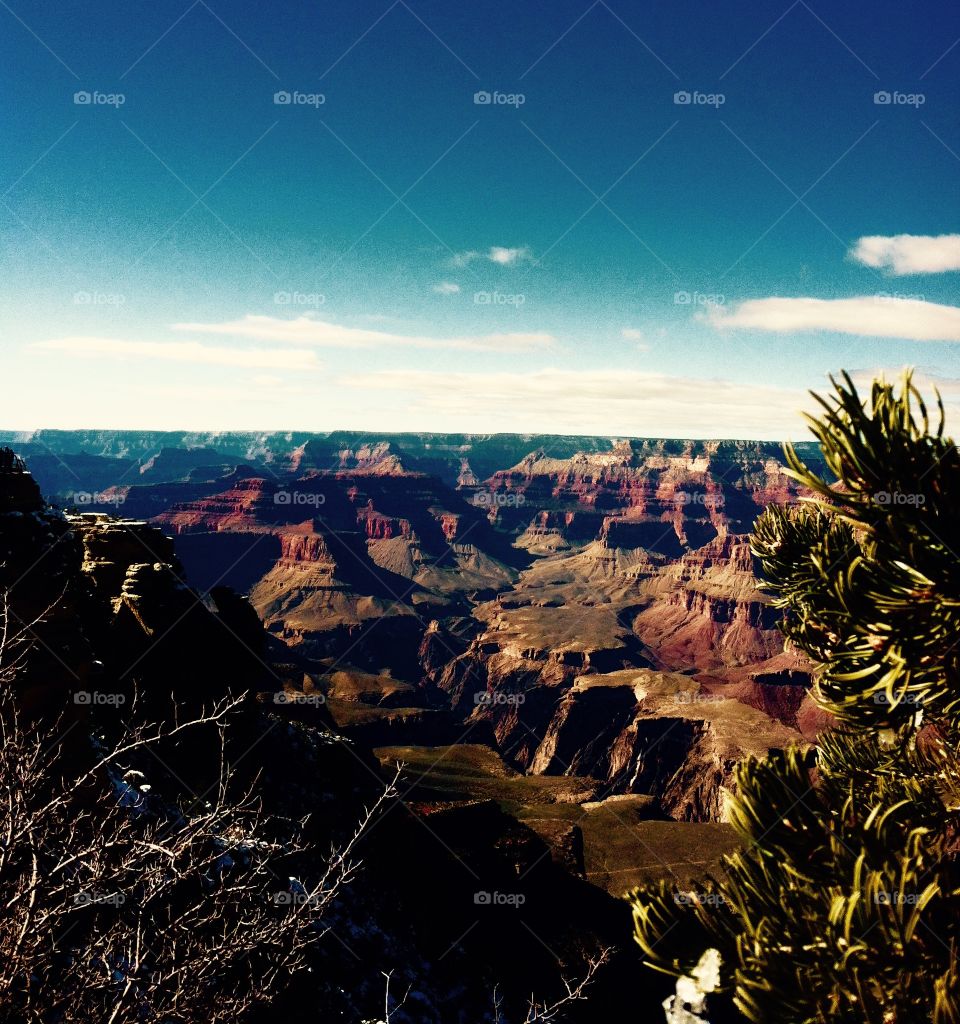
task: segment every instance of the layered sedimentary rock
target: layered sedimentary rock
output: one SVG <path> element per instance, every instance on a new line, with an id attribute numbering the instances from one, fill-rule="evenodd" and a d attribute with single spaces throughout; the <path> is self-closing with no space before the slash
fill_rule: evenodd
<path id="1" fill-rule="evenodd" d="M 272 635 L 297 648 L 346 728 L 377 743 L 444 743 L 450 725 L 482 735 L 518 770 L 545 777 L 569 773 L 597 779 L 613 793 L 655 799 L 662 812 L 678 818 L 719 818 L 733 766 L 743 753 L 722 730 L 737 714 L 768 743 L 813 736 L 825 724 L 808 697 L 809 667 L 783 649 L 774 611 L 756 579 L 747 535 L 765 505 L 797 498 L 775 445 L 752 442 L 412 434 L 384 437 L 338 432 L 330 434 L 151 435 L 143 438 L 85 433 L 86 458 L 115 459 L 118 473 L 136 470 L 109 493 L 128 511 L 144 509 L 175 543 L 176 553 L 201 593 L 225 582 L 246 593 Z M 682 674 L 709 700 L 696 703 L 697 714 L 643 711 L 617 674 L 643 670 Z M 330 680 L 343 669 L 394 680 L 399 686 L 387 702 L 365 688 L 359 700 L 338 694 Z M 44 434 L 36 439 L 68 462 L 81 459 L 62 434 Z M 819 453 L 809 445 L 802 454 L 816 462 Z"/>
<path id="2" fill-rule="evenodd" d="M 579 677 L 561 700 L 530 766 L 534 771 L 584 774 L 605 781 L 607 793 L 640 793 L 655 796 L 663 812 L 679 820 L 723 821 L 726 796 L 732 789 L 734 769 L 742 757 L 803 740 L 801 736 L 756 709 L 743 704 L 733 695 L 705 691 L 688 676 L 676 673 L 631 670 Z"/>
<path id="3" fill-rule="evenodd" d="M 513 579 L 516 573 L 496 556 L 508 546 L 492 535 L 483 512 L 433 478 L 403 470 L 386 444 L 341 453 L 327 475 L 317 469 L 321 456 L 308 447 L 294 459 L 296 469 L 307 474 L 284 482 L 259 478 L 237 480 L 226 490 L 192 502 L 177 503 L 155 520 L 177 536 L 178 546 L 194 577 L 208 579 L 214 551 L 219 548 L 235 554 L 242 535 L 258 546 L 257 573 L 244 587 L 271 630 L 289 641 L 308 644 L 317 655 L 358 649 L 357 664 L 373 667 L 392 664 L 412 668 L 428 615 L 440 609 L 463 608 L 466 594 L 493 594 Z M 377 633 L 375 646 L 370 648 L 364 636 Z M 249 565 L 255 561 L 240 552 L 239 559 Z"/>
<path id="4" fill-rule="evenodd" d="M 516 506 L 519 498 L 527 508 L 581 508 L 627 516 L 636 537 L 643 537 L 642 546 L 652 549 L 663 546 L 676 553 L 676 544 L 695 548 L 724 533 L 744 531 L 767 504 L 791 500 L 796 490 L 784 472 L 778 446 L 756 442 L 730 441 L 640 441 L 617 441 L 608 452 L 585 451 L 570 458 L 557 457 L 544 448 L 531 453 L 514 466 L 494 474 L 488 484 L 495 493 L 514 497 L 514 502 L 501 501 L 505 510 Z M 818 453 L 804 450 L 804 454 L 816 458 Z"/>
<path id="5" fill-rule="evenodd" d="M 249 784 L 266 813 L 305 820 L 309 841 L 324 849 L 347 836 L 380 785 L 376 763 L 364 747 L 365 740 L 406 741 L 408 701 L 424 702 L 424 691 L 400 679 L 313 664 L 268 635 L 247 599 L 215 585 L 202 593 L 189 586 L 169 535 L 153 524 L 92 513 L 72 515 L 48 509 L 22 465 L 0 452 L 0 585 L 10 587 L 14 614 L 44 613 L 32 620 L 55 659 L 87 687 L 70 735 L 86 747 L 122 722 L 138 696 L 138 712 L 155 721 L 170 710 L 171 693 L 186 713 L 246 693 L 229 730 L 227 759 L 240 792 Z M 488 974 L 499 979 L 512 1002 L 521 1006 L 530 984 L 549 991 L 571 965 L 581 943 L 609 945 L 627 929 L 625 907 L 585 881 L 580 828 L 546 819 L 531 828 L 489 799 L 399 804 L 364 842 L 364 881 L 334 908 L 336 927 L 351 937 L 350 957 L 364 965 L 387 952 L 416 975 L 418 1019 L 439 1022 L 453 1005 L 479 1019 L 489 1000 Z M 215 791 L 220 775 L 217 728 L 164 743 L 129 773 L 144 798 L 183 808 Z M 329 558 L 330 537 L 312 528 L 281 530 L 280 558 L 294 565 L 319 565 Z M 334 970 L 350 1019 L 370 1019 L 369 977 L 338 961 Z M 45 687 L 23 692 L 56 719 L 74 690 L 68 679 L 45 677 Z M 624 1007 L 636 995 L 625 984 L 605 982 L 604 1002 Z M 278 1009 L 310 1013 L 312 991 L 308 985 Z M 446 712 L 423 707 L 417 728 L 420 740 Z M 247 531 L 249 502 L 230 505 L 230 515 Z M 391 718 L 365 719 L 365 708 L 381 705 Z M 204 536 L 195 518 L 178 537 Z M 551 951 L 544 952 L 537 934 L 551 935 Z M 325 948 L 322 961 L 328 969 L 337 952 Z M 350 704 L 357 717 L 336 720 Z M 464 977 L 480 979 L 465 993 Z M 451 738 L 438 729 L 434 742 Z"/>

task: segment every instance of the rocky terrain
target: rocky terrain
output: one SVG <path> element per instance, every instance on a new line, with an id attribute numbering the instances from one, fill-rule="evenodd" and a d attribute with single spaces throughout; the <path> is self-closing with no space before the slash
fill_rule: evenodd
<path id="1" fill-rule="evenodd" d="M 776 445 L 761 442 L 455 435 L 146 434 L 44 432 L 6 438 L 28 457 L 44 495 L 62 508 L 148 519 L 159 561 L 179 564 L 201 595 L 231 587 L 247 597 L 268 638 L 296 657 L 300 684 L 323 696 L 330 724 L 386 762 L 405 761 L 412 793 L 427 806 L 493 804 L 525 822 L 569 871 L 617 894 L 642 877 L 704 870 L 729 846 L 724 810 L 737 762 L 746 755 L 812 738 L 825 723 L 808 696 L 809 667 L 784 651 L 774 612 L 757 585 L 747 535 L 762 508 L 798 497 Z M 461 764 L 469 751 L 469 770 L 445 777 L 438 765 Z M 815 446 L 805 447 L 804 458 L 819 460 Z"/>
<path id="2" fill-rule="evenodd" d="M 158 525 L 96 511 L 65 511 L 46 504 L 37 481 L 12 450 L 0 448 L 0 588 L 6 634 L 31 636 L 29 656 L 17 674 L 17 708 L 39 728 L 59 729 L 68 750 L 97 744 L 136 712 L 154 722 L 170 717 L 174 700 L 180 715 L 231 695 L 244 697 L 231 729 L 227 753 L 239 791 L 251 785 L 268 813 L 307 819 L 308 833 L 322 850 L 348 836 L 393 769 L 380 767 L 361 708 L 371 709 L 378 730 L 390 729 L 389 712 L 437 715 L 417 686 L 354 669 L 322 667 L 305 642 L 288 644 L 264 627 L 249 600 L 223 584 L 195 589 L 170 537 Z M 508 1014 L 525 1004 L 532 984 L 544 998 L 562 993 L 561 975 L 574 975 L 600 946 L 621 945 L 595 989 L 606 1003 L 624 1013 L 637 1000 L 637 958 L 628 945 L 629 915 L 626 906 L 584 878 L 582 847 L 555 827 L 525 822 L 491 794 L 420 801 L 406 788 L 361 844 L 362 879 L 337 902 L 314 968 L 282 998 L 276 1019 L 305 1024 L 315 1020 L 318 994 L 346 1020 L 370 1019 L 383 1005 L 383 971 L 412 992 L 399 1023 L 489 1018 L 496 985 Z M 217 783 L 220 762 L 215 734 L 167 741 L 117 783 L 181 801 L 201 800 Z M 663 996 L 657 978 L 645 982 L 651 1004 Z M 430 730 L 422 722 L 405 728 L 420 741 Z M 287 535 L 276 522 L 260 529 L 264 536 Z"/>

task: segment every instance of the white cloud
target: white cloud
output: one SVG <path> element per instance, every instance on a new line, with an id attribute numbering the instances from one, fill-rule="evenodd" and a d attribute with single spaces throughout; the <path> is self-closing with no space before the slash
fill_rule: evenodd
<path id="1" fill-rule="evenodd" d="M 718 328 L 745 328 L 782 333 L 791 332 L 822 331 L 922 341 L 960 341 L 960 308 L 913 299 L 875 295 L 843 299 L 789 298 L 775 297 L 745 301 L 732 308 L 724 306 L 710 306 L 702 318 Z"/>
<path id="2" fill-rule="evenodd" d="M 511 265 L 522 260 L 528 260 L 532 259 L 532 255 L 528 247 L 515 248 L 497 247 L 490 248 L 487 258 L 492 262 L 502 265 Z"/>
<path id="3" fill-rule="evenodd" d="M 433 337 L 418 335 L 405 335 L 345 326 L 304 316 L 289 320 L 260 315 L 248 315 L 240 319 L 219 323 L 178 323 L 171 325 L 174 330 L 208 334 L 224 335 L 310 346 L 360 348 L 407 347 L 502 352 L 536 351 L 551 348 L 556 339 L 546 332 L 519 332 L 457 337 Z"/>
<path id="4" fill-rule="evenodd" d="M 502 266 L 511 266 L 523 261 L 533 261 L 533 255 L 528 246 L 515 247 L 491 246 L 486 252 L 471 250 L 456 254 L 454 258 L 454 264 L 458 266 L 465 266 L 478 259 L 484 259 Z"/>
<path id="5" fill-rule="evenodd" d="M 925 236 L 903 234 L 892 236 L 866 236 L 859 239 L 849 254 L 857 261 L 871 267 L 885 269 L 896 275 L 935 273 L 960 270 L 960 234 L 950 234 L 935 236 Z"/>
<path id="6" fill-rule="evenodd" d="M 35 343 L 29 347 L 37 350 L 56 351 L 79 357 L 116 357 L 140 360 L 153 359 L 193 364 L 243 368 L 301 370 L 319 369 L 321 365 L 314 352 L 296 349 L 237 349 L 208 346 L 195 342 L 163 342 L 137 341 L 91 336 L 69 336 Z"/>
<path id="7" fill-rule="evenodd" d="M 650 347 L 646 342 L 644 334 L 641 330 L 634 328 L 623 328 L 621 331 L 621 337 L 625 340 L 634 342 L 635 346 L 638 351 L 649 351 Z"/>
<path id="8" fill-rule="evenodd" d="M 461 290 L 459 285 L 453 282 L 444 281 L 434 285 L 433 286 L 432 290 L 436 293 L 443 295 L 457 294 Z"/>
<path id="9" fill-rule="evenodd" d="M 696 379 L 620 369 L 580 371 L 551 368 L 527 374 L 511 372 L 485 373 L 391 370 L 346 376 L 338 382 L 344 387 L 395 393 L 402 402 L 410 429 L 579 433 L 669 437 L 749 437 L 768 438 L 801 437 L 806 433 L 797 410 L 810 407 L 810 398 L 801 390 L 740 384 L 727 380 Z"/>

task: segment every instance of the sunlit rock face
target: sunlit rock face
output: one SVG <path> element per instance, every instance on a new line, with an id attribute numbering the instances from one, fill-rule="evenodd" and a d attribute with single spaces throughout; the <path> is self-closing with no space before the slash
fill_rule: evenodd
<path id="1" fill-rule="evenodd" d="M 225 582 L 247 596 L 271 635 L 309 659 L 318 679 L 342 669 L 398 684 L 386 701 L 368 686 L 359 700 L 331 697 L 347 729 L 391 743 L 439 743 L 466 733 L 490 743 L 514 770 L 538 776 L 577 775 L 603 784 L 611 795 L 655 797 L 661 813 L 677 819 L 720 820 L 737 762 L 745 753 L 814 736 L 826 723 L 808 695 L 811 667 L 784 651 L 775 611 L 758 585 L 748 535 L 763 507 L 799 497 L 776 445 L 758 442 L 494 435 L 239 434 L 159 435 L 45 433 L 23 443 L 55 455 L 61 465 L 42 460 L 41 489 L 58 490 L 66 506 L 77 487 L 99 488 L 88 506 L 146 519 L 159 531 L 149 541 L 157 556 L 117 548 L 105 554 L 110 529 L 89 533 L 86 577 L 120 604 L 130 566 L 141 565 L 129 582 L 146 608 L 160 582 L 148 567 L 178 560 L 200 594 Z M 638 698 L 630 674 L 659 672 L 662 684 Z M 687 680 L 697 699 L 669 699 L 669 680 Z M 36 486 L 20 483 L 20 502 L 37 502 Z M 816 447 L 804 446 L 802 456 L 820 465 Z M 63 464 L 74 474 L 66 487 Z"/>

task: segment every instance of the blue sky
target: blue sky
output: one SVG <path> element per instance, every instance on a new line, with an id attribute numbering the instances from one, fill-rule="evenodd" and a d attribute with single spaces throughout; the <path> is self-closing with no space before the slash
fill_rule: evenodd
<path id="1" fill-rule="evenodd" d="M 547 6 L 429 0 L 260 5 L 213 0 L 87 4 L 0 1 L 3 147 L 0 151 L 0 324 L 5 370 L 0 379 L 2 426 L 529 431 L 686 436 L 801 437 L 802 393 L 841 367 L 860 373 L 912 364 L 960 405 L 958 278 L 960 233 L 960 12 L 936 3 L 679 3 L 652 5 L 560 0 Z"/>

